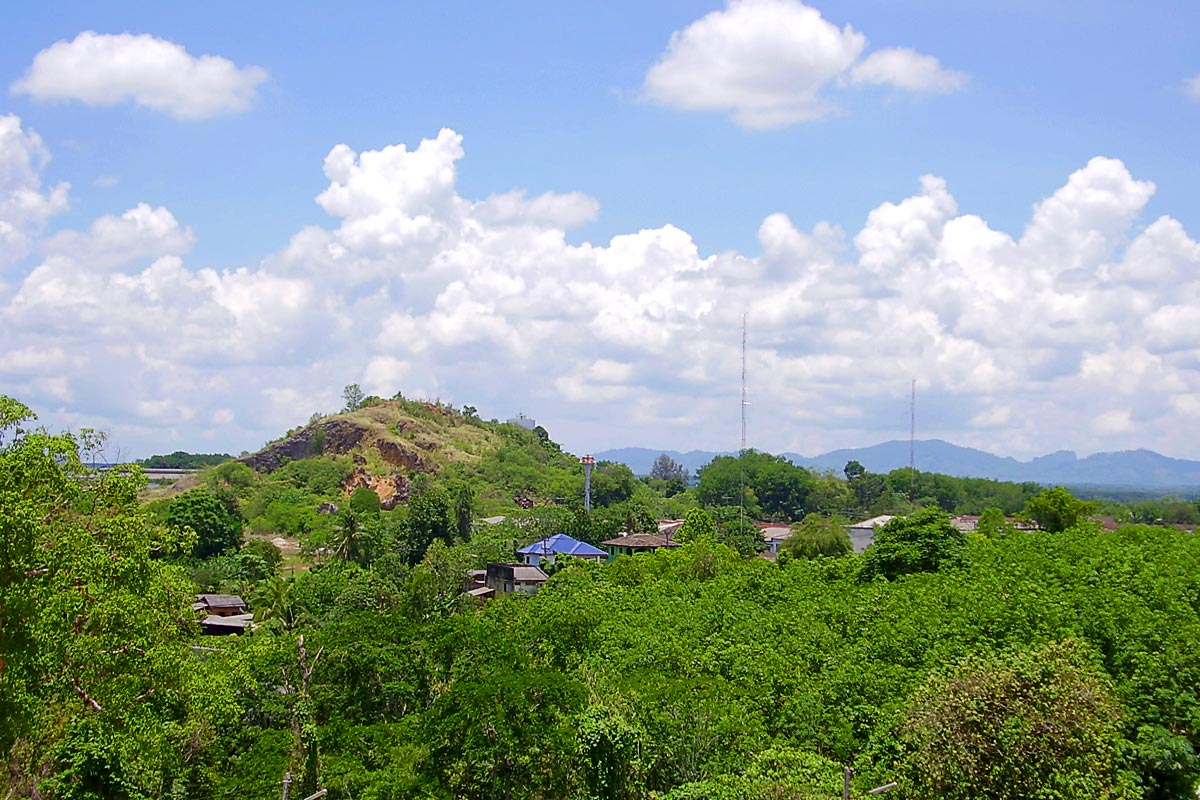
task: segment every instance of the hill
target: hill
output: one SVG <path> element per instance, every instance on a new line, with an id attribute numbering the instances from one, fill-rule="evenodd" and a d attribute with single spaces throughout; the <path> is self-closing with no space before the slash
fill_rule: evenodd
<path id="1" fill-rule="evenodd" d="M 373 399 L 360 409 L 324 417 L 294 430 L 237 461 L 264 475 L 300 468 L 298 462 L 333 461 L 343 467 L 342 493 L 364 486 L 376 492 L 387 509 L 407 500 L 410 483 L 425 475 L 441 484 L 457 481 L 471 483 L 481 509 L 490 510 L 529 505 L 565 495 L 564 484 L 580 483 L 573 476 L 581 471 L 577 459 L 563 452 L 541 427 L 530 430 L 515 424 L 486 421 L 443 404 L 397 398 L 390 400 Z"/>

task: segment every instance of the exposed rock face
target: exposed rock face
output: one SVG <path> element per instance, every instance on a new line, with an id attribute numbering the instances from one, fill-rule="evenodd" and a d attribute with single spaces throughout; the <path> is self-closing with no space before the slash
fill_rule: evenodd
<path id="1" fill-rule="evenodd" d="M 332 418 L 304 428 L 281 441 L 268 445 L 256 453 L 238 459 L 257 471 L 271 473 L 290 461 L 307 458 L 324 453 L 339 454 L 347 453 L 361 442 L 367 433 L 366 428 L 345 419 Z"/>
<path id="2" fill-rule="evenodd" d="M 411 471 L 426 471 L 426 465 L 420 454 L 406 448 L 402 445 L 393 441 L 380 441 L 376 446 L 383 460 L 396 467 L 402 467 Z"/>
<path id="3" fill-rule="evenodd" d="M 401 475 L 391 475 L 385 476 L 375 475 L 360 467 L 355 469 L 343 485 L 344 494 L 348 496 L 358 488 L 365 487 L 376 493 L 379 498 L 383 510 L 392 510 L 399 504 L 407 501 L 410 492 L 408 479 Z"/>

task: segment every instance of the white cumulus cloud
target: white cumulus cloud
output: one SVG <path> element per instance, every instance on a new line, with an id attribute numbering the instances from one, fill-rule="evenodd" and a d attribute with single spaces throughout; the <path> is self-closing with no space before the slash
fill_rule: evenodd
<path id="1" fill-rule="evenodd" d="M 299 231 L 274 255 L 235 270 L 200 269 L 186 262 L 193 235 L 169 210 L 142 205 L 43 240 L 40 259 L 0 300 L 0 382 L 35 406 L 61 408 L 65 419 L 88 413 L 99 423 L 152 443 L 192 435 L 207 448 L 214 424 L 248 450 L 318 412 L 336 410 L 341 386 L 355 381 L 374 394 L 441 398 L 504 419 L 522 408 L 580 451 L 641 441 L 664 447 L 720 447 L 736 441 L 742 316 L 746 312 L 752 445 L 805 452 L 879 441 L 906 427 L 906 393 L 914 376 L 932 411 L 922 415 L 922 434 L 1026 456 L 1066 447 L 1089 450 L 1143 446 L 1173 452 L 1193 428 L 1200 385 L 1200 244 L 1172 217 L 1140 221 L 1155 188 L 1112 158 L 1093 158 L 1037 204 L 1018 238 L 961 209 L 946 180 L 931 174 L 916 179 L 910 196 L 881 200 L 855 232 L 821 222 L 802 232 L 783 214 L 770 214 L 759 227 L 761 254 L 703 253 L 689 232 L 672 225 L 619 234 L 606 242 L 569 243 L 564 230 L 597 214 L 595 201 L 580 193 L 501 190 L 479 199 L 462 196 L 456 180 L 464 142 L 449 129 L 410 148 L 399 145 L 359 153 L 339 144 L 324 162 L 328 186 L 317 198 L 331 220 Z"/>
<path id="2" fill-rule="evenodd" d="M 147 34 L 105 34 L 85 30 L 70 41 L 61 40 L 39 52 L 25 74 L 12 85 L 12 90 L 45 101 L 77 100 L 92 106 L 111 106 L 130 101 L 140 106 L 163 112 L 180 119 L 201 119 L 243 111 L 253 104 L 258 86 L 267 78 L 266 70 L 255 66 L 239 67 L 226 58 L 210 55 L 192 56 L 182 45 Z"/>
<path id="3" fill-rule="evenodd" d="M 909 48 L 888 48 L 874 52 L 851 70 L 850 78 L 854 83 L 888 85 L 901 89 L 914 92 L 945 93 L 959 90 L 966 85 L 968 78 L 965 73 L 944 69 L 936 57 L 919 53 Z"/>
<path id="4" fill-rule="evenodd" d="M 23 128 L 20 118 L 14 115 L 1 115 L 0 120 L 0 270 L 16 263 L 27 254 L 32 237 L 49 219 L 67 208 L 69 184 L 63 182 L 46 191 L 42 186 L 42 173 L 51 155 L 36 132 Z"/>
<path id="5" fill-rule="evenodd" d="M 843 84 L 884 84 L 909 92 L 943 93 L 958 90 L 968 81 L 965 74 L 943 68 L 937 58 L 901 47 L 879 50 L 860 60 L 868 39 L 849 25 L 840 28 L 824 18 L 818 10 L 796 0 L 731 0 L 725 9 L 712 12 L 672 35 L 666 51 L 644 77 L 644 97 L 656 103 L 677 109 L 729 111 L 736 124 L 749 129 L 769 129 L 818 120 L 839 110 L 831 91 Z"/>

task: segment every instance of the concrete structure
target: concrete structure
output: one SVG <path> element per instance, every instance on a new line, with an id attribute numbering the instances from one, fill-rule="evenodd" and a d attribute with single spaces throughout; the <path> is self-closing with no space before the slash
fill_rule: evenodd
<path id="1" fill-rule="evenodd" d="M 535 595 L 549 577 L 539 567 L 525 564 L 512 564 L 492 563 L 487 565 L 486 580 L 486 587 L 493 590 L 497 594 L 505 594 L 520 593 L 530 595 Z"/>
<path id="2" fill-rule="evenodd" d="M 876 529 L 885 525 L 893 519 L 894 515 L 882 515 L 852 524 L 848 530 L 855 553 L 861 553 L 872 543 Z"/>

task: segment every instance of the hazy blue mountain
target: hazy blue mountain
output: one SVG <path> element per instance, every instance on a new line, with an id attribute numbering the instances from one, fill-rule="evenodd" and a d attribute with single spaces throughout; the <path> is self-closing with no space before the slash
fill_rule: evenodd
<path id="1" fill-rule="evenodd" d="M 1080 459 L 1072 451 L 1057 451 L 1025 462 L 934 439 L 913 442 L 917 470 L 957 476 L 1049 484 L 1171 489 L 1200 486 L 1200 461 L 1175 459 L 1147 450 L 1100 453 Z M 819 471 L 832 470 L 840 474 L 847 462 L 857 459 L 868 471 L 882 473 L 909 465 L 910 442 L 895 440 L 863 448 L 834 450 L 811 458 L 788 452 L 781 454 L 797 464 Z M 663 452 L 692 471 L 707 464 L 714 456 L 731 454 L 696 451 L 684 453 L 643 448 L 623 448 L 594 454 L 597 458 L 625 463 L 638 475 L 648 474 L 653 461 Z"/>

